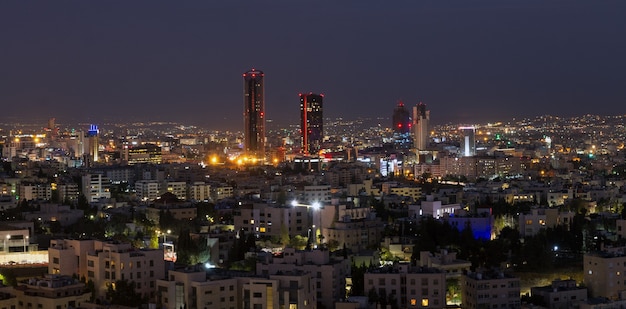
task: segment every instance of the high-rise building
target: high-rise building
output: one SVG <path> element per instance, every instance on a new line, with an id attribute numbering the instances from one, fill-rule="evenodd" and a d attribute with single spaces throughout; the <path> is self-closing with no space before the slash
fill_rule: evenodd
<path id="1" fill-rule="evenodd" d="M 411 126 L 412 126 L 410 114 L 406 109 L 403 102 L 399 100 L 398 104 L 394 110 L 392 118 L 393 124 L 393 129 L 394 133 L 403 134 L 410 133 Z"/>
<path id="2" fill-rule="evenodd" d="M 424 151 L 428 145 L 429 127 L 430 115 L 430 111 L 426 109 L 426 105 L 421 102 L 413 107 L 413 121 L 414 141 L 414 145 L 417 151 Z"/>
<path id="3" fill-rule="evenodd" d="M 315 154 L 320 150 L 323 139 L 323 102 L 324 94 L 319 94 L 310 93 L 308 94 L 300 94 L 301 125 L 302 139 L 302 152 L 306 154 Z"/>
<path id="4" fill-rule="evenodd" d="M 98 138 L 99 130 L 97 125 L 92 124 L 87 134 L 89 145 L 88 159 L 90 163 L 97 162 L 98 162 L 99 158 L 98 156 L 99 144 Z"/>
<path id="5" fill-rule="evenodd" d="M 467 126 L 465 127 L 460 127 L 459 130 L 462 134 L 461 147 L 461 156 L 466 157 L 476 156 L 475 133 L 475 126 Z"/>
<path id="6" fill-rule="evenodd" d="M 393 137 L 395 146 L 398 148 L 402 148 L 406 149 L 411 147 L 412 143 L 411 134 L 411 129 L 412 125 L 411 116 L 408 110 L 404 107 L 404 103 L 400 101 L 394 110 L 392 117 Z"/>
<path id="7" fill-rule="evenodd" d="M 243 74 L 244 84 L 244 141 L 244 152 L 263 155 L 265 146 L 265 108 L 264 85 L 264 72 L 253 69 Z"/>

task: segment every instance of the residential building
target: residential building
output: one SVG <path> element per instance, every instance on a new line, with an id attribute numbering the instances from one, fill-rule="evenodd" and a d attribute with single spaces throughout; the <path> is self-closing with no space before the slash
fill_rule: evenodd
<path id="1" fill-rule="evenodd" d="M 52 188 L 50 183 L 30 183 L 24 182 L 19 185 L 19 199 L 28 201 L 37 200 L 50 200 L 52 197 Z"/>
<path id="2" fill-rule="evenodd" d="M 150 201 L 154 200 L 158 198 L 160 194 L 160 182 L 156 180 L 141 180 L 136 182 L 135 181 L 135 185 L 136 197 L 141 201 Z"/>
<path id="3" fill-rule="evenodd" d="M 380 268 L 367 270 L 364 276 L 364 290 L 367 296 L 371 293 L 375 294 L 379 297 L 384 294 L 389 302 L 395 300 L 399 308 L 444 308 L 446 304 L 446 280 L 445 273 L 437 269 L 424 267 L 413 267 L 408 263 L 398 263 L 393 266 L 387 266 Z"/>
<path id="4" fill-rule="evenodd" d="M 188 196 L 189 200 L 198 202 L 211 200 L 211 185 L 207 183 L 203 182 L 194 182 L 188 186 L 189 190 L 189 194 Z"/>
<path id="5" fill-rule="evenodd" d="M 148 250 L 134 248 L 129 244 L 118 243 L 111 241 L 85 240 L 65 240 L 52 240 L 49 250 L 49 259 L 48 270 L 52 274 L 83 277 L 94 282 L 96 298 L 104 299 L 108 288 L 118 280 L 125 280 L 134 281 L 136 285 L 136 292 L 145 297 L 153 297 L 156 291 L 155 280 L 164 278 L 165 272 L 164 254 L 162 249 Z"/>
<path id="6" fill-rule="evenodd" d="M 85 196 L 89 202 L 96 202 L 103 198 L 107 199 L 111 198 L 110 185 L 110 181 L 105 175 L 101 174 L 87 174 L 82 177 L 82 192 Z"/>
<path id="7" fill-rule="evenodd" d="M 521 213 L 518 219 L 520 236 L 523 237 L 536 235 L 541 229 L 552 228 L 558 225 L 564 224 L 569 226 L 572 222 L 575 213 L 570 211 L 566 212 L 560 212 L 558 208 L 539 208 L 535 207 L 531 209 L 530 213 Z"/>
<path id="8" fill-rule="evenodd" d="M 15 301 L 16 305 L 10 308 L 79 308 L 90 300 L 91 294 L 87 289 L 85 284 L 69 276 L 49 275 L 43 277 L 27 279 L 19 282 L 17 286 L 8 293 L 15 295 Z"/>
<path id="9" fill-rule="evenodd" d="M 462 274 L 470 272 L 471 262 L 464 260 L 456 259 L 456 252 L 453 252 L 443 249 L 439 252 L 433 253 L 426 251 L 421 251 L 418 265 L 422 267 L 435 268 L 440 270 L 446 274 L 446 278 L 459 278 Z"/>
<path id="10" fill-rule="evenodd" d="M 626 256 L 624 247 L 615 248 L 610 251 L 595 252 L 583 254 L 583 267 L 584 285 L 588 288 L 590 297 L 604 297 L 612 300 L 623 299 L 624 292 L 626 291 L 626 285 L 624 284 L 626 276 Z"/>
<path id="11" fill-rule="evenodd" d="M 561 280 L 557 279 L 547 286 L 537 287 L 531 287 L 531 295 L 541 297 L 546 305 L 546 308 L 551 309 L 563 309 L 574 308 L 581 302 L 587 302 L 587 288 L 579 286 L 577 286 L 576 281 L 572 279 Z"/>
<path id="12" fill-rule="evenodd" d="M 178 199 L 183 200 L 187 200 L 187 185 L 185 182 L 181 181 L 166 181 L 165 185 L 166 187 L 167 192 L 174 194 Z"/>
<path id="13" fill-rule="evenodd" d="M 279 275 L 286 275 L 293 272 L 310 275 L 313 295 L 314 299 L 326 308 L 332 308 L 335 301 L 345 298 L 346 279 L 350 274 L 350 261 L 342 258 L 332 258 L 328 250 L 318 250 L 302 251 L 291 248 L 285 248 L 283 252 L 275 255 L 267 253 L 260 256 L 256 266 L 256 271 L 257 275 L 273 277 Z M 289 287 L 295 284 L 289 283 Z M 306 299 L 306 295 L 301 296 Z M 297 279 L 293 278 L 289 281 Z"/>
<path id="14" fill-rule="evenodd" d="M 462 275 L 461 280 L 462 308 L 472 309 L 479 308 L 521 308 L 520 287 L 520 279 L 497 270 L 473 272 Z"/>

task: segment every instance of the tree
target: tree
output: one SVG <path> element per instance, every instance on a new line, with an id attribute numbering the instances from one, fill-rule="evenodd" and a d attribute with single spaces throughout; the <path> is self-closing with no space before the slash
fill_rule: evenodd
<path id="1" fill-rule="evenodd" d="M 281 224 L 280 231 L 280 242 L 284 248 L 285 247 L 288 246 L 290 242 L 290 236 L 287 227 L 283 224 Z"/>
<path id="2" fill-rule="evenodd" d="M 138 307 L 145 303 L 145 299 L 140 294 L 136 292 L 136 283 L 133 281 L 122 280 L 118 280 L 113 284 L 109 285 L 106 295 L 107 299 L 114 305 L 122 305 L 132 307 Z"/>
<path id="3" fill-rule="evenodd" d="M 375 288 L 373 286 L 368 292 L 368 302 L 371 304 L 377 304 L 379 301 L 379 297 L 377 292 Z"/>

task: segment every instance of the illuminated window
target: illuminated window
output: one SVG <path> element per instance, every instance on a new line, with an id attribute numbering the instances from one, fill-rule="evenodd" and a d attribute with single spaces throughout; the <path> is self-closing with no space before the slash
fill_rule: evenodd
<path id="1" fill-rule="evenodd" d="M 532 225 L 532 220 L 526 220 L 526 225 Z"/>
<path id="2" fill-rule="evenodd" d="M 266 232 L 266 228 L 264 227 L 260 227 L 259 231 L 262 233 L 265 233 Z"/>
<path id="3" fill-rule="evenodd" d="M 255 222 L 253 218 L 251 221 L 250 219 L 250 224 L 255 224 L 253 223 Z"/>
<path id="4" fill-rule="evenodd" d="M 426 298 L 424 298 L 423 300 L 422 298 L 421 304 L 424 308 L 425 307 L 429 306 L 429 300 Z"/>
<path id="5" fill-rule="evenodd" d="M 413 306 L 415 306 L 417 302 L 416 303 L 416 299 L 411 299 L 410 301 L 410 305 Z"/>
<path id="6" fill-rule="evenodd" d="M 545 220 L 539 220 L 539 224 L 543 226 L 545 226 L 546 225 Z"/>

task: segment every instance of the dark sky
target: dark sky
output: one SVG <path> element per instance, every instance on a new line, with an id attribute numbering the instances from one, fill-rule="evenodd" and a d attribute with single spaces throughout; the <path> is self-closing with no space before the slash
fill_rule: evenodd
<path id="1" fill-rule="evenodd" d="M 320 92 L 325 94 L 325 115 L 331 117 L 390 117 L 397 100 L 402 99 L 409 107 L 421 100 L 430 108 L 433 123 L 477 123 L 508 118 L 541 115 L 575 116 L 588 113 L 604 115 L 626 114 L 626 1 L 622 0 L 426 0 L 388 1 L 372 0 L 349 1 L 4 1 L 0 2 L 0 120 L 57 118 L 59 122 L 79 121 L 92 122 L 138 120 L 173 121 L 219 128 L 242 129 L 242 73 L 253 67 L 264 71 L 266 79 L 266 112 L 268 119 L 295 124 L 299 116 L 299 92 Z"/>

